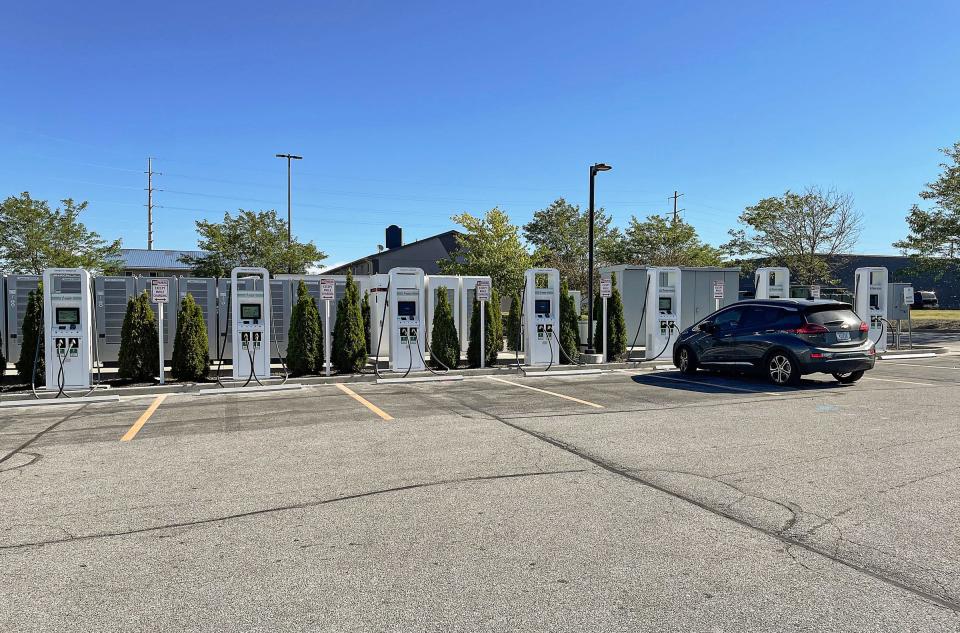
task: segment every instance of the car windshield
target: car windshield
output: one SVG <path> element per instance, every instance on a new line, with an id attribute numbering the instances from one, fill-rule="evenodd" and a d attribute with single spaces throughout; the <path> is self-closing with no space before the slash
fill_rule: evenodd
<path id="1" fill-rule="evenodd" d="M 860 319 L 851 309 L 839 306 L 826 305 L 821 307 L 816 307 L 809 309 L 805 312 L 808 322 L 826 326 L 835 325 L 859 323 Z"/>

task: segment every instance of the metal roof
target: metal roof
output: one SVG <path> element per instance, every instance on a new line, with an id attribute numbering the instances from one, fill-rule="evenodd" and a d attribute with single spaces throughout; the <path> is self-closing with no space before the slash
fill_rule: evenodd
<path id="1" fill-rule="evenodd" d="M 193 250 L 163 250 L 131 249 L 121 249 L 119 260 L 122 267 L 128 269 L 189 270 L 190 266 L 180 261 L 180 257 L 186 255 L 195 257 L 205 255 L 205 251 Z"/>

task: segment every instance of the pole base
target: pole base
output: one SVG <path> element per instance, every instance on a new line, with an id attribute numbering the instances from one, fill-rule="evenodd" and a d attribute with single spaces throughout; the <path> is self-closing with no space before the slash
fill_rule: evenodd
<path id="1" fill-rule="evenodd" d="M 580 359 L 583 363 L 588 364 L 599 364 L 603 363 L 603 354 L 584 353 L 580 355 Z"/>

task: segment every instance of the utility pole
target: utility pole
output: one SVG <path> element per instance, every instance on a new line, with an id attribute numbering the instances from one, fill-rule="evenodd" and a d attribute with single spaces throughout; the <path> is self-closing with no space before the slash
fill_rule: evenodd
<path id="1" fill-rule="evenodd" d="M 148 186 L 146 190 L 148 194 L 147 203 L 147 218 L 148 230 L 147 249 L 152 251 L 153 247 L 153 192 L 155 191 L 152 185 L 152 177 L 154 173 L 152 169 L 152 157 L 148 157 L 148 170 L 145 172 L 148 177 Z M 160 172 L 156 175 L 162 175 Z"/>
<path id="2" fill-rule="evenodd" d="M 673 200 L 673 223 L 677 223 L 679 210 L 678 209 L 678 198 L 684 195 L 675 190 L 673 196 L 667 198 Z"/>

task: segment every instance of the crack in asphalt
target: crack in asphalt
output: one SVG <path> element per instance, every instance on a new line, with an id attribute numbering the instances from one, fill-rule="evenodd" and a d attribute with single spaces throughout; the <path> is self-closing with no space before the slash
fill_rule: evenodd
<path id="1" fill-rule="evenodd" d="M 937 595 L 919 587 L 913 586 L 879 571 L 875 571 L 857 563 L 843 558 L 812 543 L 806 542 L 783 531 L 754 524 L 725 510 L 695 499 L 681 492 L 675 491 L 648 479 L 634 474 L 628 469 L 588 453 L 568 443 L 538 431 L 531 430 L 502 417 L 476 409 L 468 404 L 460 403 L 494 419 L 505 425 L 575 456 L 605 471 L 650 488 L 676 499 L 693 505 L 711 514 L 724 518 L 747 528 L 761 533 L 784 544 L 788 548 L 797 547 L 821 556 L 840 565 L 915 596 L 934 605 L 960 614 L 960 603 L 948 598 Z M 788 552 L 792 559 L 797 560 L 792 553 Z"/>
<path id="2" fill-rule="evenodd" d="M 171 523 L 128 530 L 71 536 L 67 538 L 51 539 L 40 541 L 0 545 L 0 551 L 8 551 L 17 549 L 125 536 L 171 529 L 186 528 L 287 511 L 310 508 L 385 494 L 438 486 L 509 479 L 589 472 L 590 469 L 566 469 L 568 470 L 538 471 L 469 477 L 412 484 L 358 493 L 331 498 L 254 510 L 224 516 Z M 67 529 L 57 528 L 68 534 Z"/>

